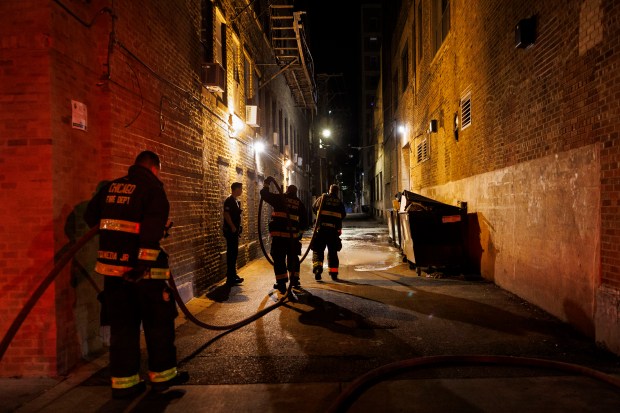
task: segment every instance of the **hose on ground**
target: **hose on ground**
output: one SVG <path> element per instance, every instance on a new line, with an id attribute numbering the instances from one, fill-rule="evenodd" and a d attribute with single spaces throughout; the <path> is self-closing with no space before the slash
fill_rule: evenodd
<path id="1" fill-rule="evenodd" d="M 508 356 L 480 355 L 444 355 L 442 356 L 432 356 L 409 359 L 392 363 L 376 368 L 357 378 L 345 389 L 344 389 L 330 406 L 326 413 L 339 413 L 346 412 L 362 393 L 377 383 L 391 376 L 413 370 L 422 367 L 429 367 L 448 365 L 501 365 L 527 367 L 547 368 L 572 373 L 576 373 L 611 385 L 620 389 L 620 378 L 584 366 L 544 359 Z"/>

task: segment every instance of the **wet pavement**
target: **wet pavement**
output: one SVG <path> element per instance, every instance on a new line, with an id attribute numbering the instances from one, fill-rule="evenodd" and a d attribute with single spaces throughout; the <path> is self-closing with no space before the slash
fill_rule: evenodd
<path id="1" fill-rule="evenodd" d="M 400 252 L 389 243 L 387 227 L 360 215 L 347 218 L 340 257 L 340 281 L 331 281 L 325 270 L 322 281 L 315 281 L 311 273 L 311 252 L 302 264 L 302 289 L 295 300 L 289 300 L 253 323 L 225 332 L 201 328 L 181 316 L 178 321 L 177 344 L 180 368 L 189 372 L 192 380 L 163 394 L 146 393 L 131 401 L 110 400 L 106 354 L 85 365 L 61 381 L 46 379 L 0 379 L 0 411 L 39 412 L 79 411 L 84 412 L 172 412 L 189 411 L 228 412 L 323 412 L 334 406 L 350 383 L 375 369 L 384 368 L 386 374 L 374 376 L 354 394 L 360 397 L 349 407 L 351 412 L 397 411 L 522 412 L 587 412 L 620 411 L 620 388 L 586 376 L 594 371 L 607 373 L 620 383 L 620 358 L 596 347 L 592 341 L 530 304 L 488 282 L 434 272 L 420 277 L 403 262 Z M 199 320 L 219 327 L 235 323 L 263 309 L 274 306 L 278 296 L 273 290 L 273 270 L 265 258 L 253 261 L 239 271 L 245 282 L 235 287 L 214 286 L 206 295 L 191 300 L 188 306 Z M 464 356 L 417 367 L 416 361 L 441 356 Z M 543 363 L 525 364 L 530 359 L 564 363 L 570 371 Z M 510 365 L 497 358 L 512 356 Z M 476 355 L 473 362 L 465 355 Z"/>

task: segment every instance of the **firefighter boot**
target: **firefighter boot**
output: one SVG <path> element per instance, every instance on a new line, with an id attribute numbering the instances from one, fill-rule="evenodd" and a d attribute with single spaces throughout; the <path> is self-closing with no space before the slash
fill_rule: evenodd
<path id="1" fill-rule="evenodd" d="M 282 281 L 279 281 L 275 284 L 274 284 L 273 288 L 278 290 L 281 294 L 285 294 L 287 290 L 286 283 L 286 281 Z"/>
<path id="2" fill-rule="evenodd" d="M 330 270 L 329 273 L 329 274 L 334 281 L 338 280 L 338 271 L 334 271 Z"/>
<path id="3" fill-rule="evenodd" d="M 142 393 L 146 390 L 146 385 L 144 381 L 140 381 L 139 383 L 133 386 L 125 388 L 112 388 L 112 397 L 115 399 L 125 399 L 132 398 Z"/>
<path id="4" fill-rule="evenodd" d="M 301 288 L 300 279 L 298 276 L 291 276 L 290 280 L 292 288 L 297 288 L 297 289 Z"/>
<path id="5" fill-rule="evenodd" d="M 322 279 L 321 275 L 322 271 L 322 266 L 318 266 L 318 265 L 313 268 L 313 272 L 316 280 L 318 281 Z"/>
<path id="6" fill-rule="evenodd" d="M 189 379 L 189 373 L 185 371 L 178 371 L 176 376 L 169 380 L 161 382 L 151 382 L 151 389 L 155 392 L 160 393 L 165 391 L 169 389 L 170 387 L 180 385 L 186 383 Z"/>

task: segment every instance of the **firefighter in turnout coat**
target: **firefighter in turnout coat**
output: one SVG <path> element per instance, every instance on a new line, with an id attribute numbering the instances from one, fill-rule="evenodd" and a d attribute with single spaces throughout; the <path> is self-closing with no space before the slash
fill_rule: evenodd
<path id="1" fill-rule="evenodd" d="M 269 224 L 269 230 L 272 240 L 270 252 L 274 263 L 274 272 L 276 280 L 274 287 L 284 294 L 286 290 L 286 284 L 289 278 L 293 287 L 300 287 L 299 273 L 300 269 L 301 239 L 303 231 L 309 225 L 305 206 L 297 196 L 297 187 L 290 184 L 284 194 L 277 194 L 269 192 L 269 184 L 273 178 L 267 178 L 260 193 L 263 200 L 272 206 L 273 210 Z"/>
<path id="2" fill-rule="evenodd" d="M 108 321 L 111 329 L 110 366 L 112 393 L 114 398 L 132 397 L 144 391 L 147 385 L 139 377 L 140 361 L 140 325 L 142 322 L 148 351 L 148 365 L 151 387 L 156 391 L 163 391 L 173 385 L 188 381 L 187 372 L 177 372 L 174 323 L 177 313 L 176 304 L 166 281 L 170 276 L 167 254 L 160 248 L 160 241 L 165 234 L 169 211 L 169 203 L 162 183 L 158 178 L 160 167 L 159 157 L 154 152 L 144 151 L 138 155 L 126 176 L 115 180 L 103 187 L 89 202 L 84 218 L 90 227 L 100 224 L 99 249 L 95 271 L 105 276 L 102 303 L 102 318 Z"/>
<path id="3" fill-rule="evenodd" d="M 342 201 L 338 198 L 339 188 L 337 185 L 331 185 L 328 194 L 324 194 L 316 200 L 313 205 L 313 211 L 320 214 L 316 217 L 319 222 L 319 227 L 312 244 L 313 258 L 313 271 L 316 280 L 321 280 L 321 276 L 323 269 L 324 251 L 327 246 L 328 252 L 328 262 L 329 274 L 333 280 L 337 280 L 339 264 L 338 252 L 342 247 L 340 236 L 342 232 L 342 221 L 346 216 L 346 211 Z"/>

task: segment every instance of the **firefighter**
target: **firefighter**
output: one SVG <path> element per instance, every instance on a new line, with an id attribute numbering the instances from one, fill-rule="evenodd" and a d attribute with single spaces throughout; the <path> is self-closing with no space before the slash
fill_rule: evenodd
<path id="1" fill-rule="evenodd" d="M 283 295 L 287 289 L 286 284 L 290 275 L 291 287 L 300 287 L 300 266 L 299 255 L 301 255 L 301 237 L 308 224 L 306 209 L 303 203 L 297 196 L 297 186 L 289 185 L 284 194 L 274 194 L 269 191 L 269 185 L 273 178 L 269 177 L 265 181 L 260 194 L 264 201 L 274 207 L 269 225 L 269 229 L 272 240 L 270 252 L 274 263 L 274 272 L 277 283 L 273 286 Z"/>
<path id="2" fill-rule="evenodd" d="M 338 198 L 339 188 L 336 184 L 330 186 L 328 194 L 324 194 L 320 197 L 316 199 L 312 207 L 314 212 L 320 214 L 316 217 L 319 222 L 319 227 L 312 244 L 313 258 L 313 272 L 315 276 L 315 280 L 321 280 L 321 276 L 323 269 L 324 251 L 327 246 L 328 251 L 328 262 L 329 274 L 333 280 L 338 280 L 338 274 L 339 263 L 338 252 L 342 247 L 340 236 L 342 232 L 342 221 L 346 216 L 346 211 L 342 201 Z"/>
<path id="3" fill-rule="evenodd" d="M 99 249 L 95 271 L 105 276 L 102 304 L 102 310 L 111 327 L 110 362 L 112 398 L 128 398 L 143 392 L 147 386 L 139 377 L 140 361 L 140 326 L 142 322 L 148 351 L 148 373 L 152 389 L 159 392 L 167 390 L 170 386 L 185 383 L 189 378 L 188 373 L 177 371 L 174 323 L 177 313 L 176 305 L 166 281 L 170 276 L 167 254 L 160 248 L 160 241 L 166 232 L 169 210 L 169 203 L 162 183 L 158 178 L 160 167 L 159 157 L 151 151 L 145 151 L 140 153 L 126 175 L 107 184 L 89 202 L 84 218 L 89 226 L 100 225 Z"/>

